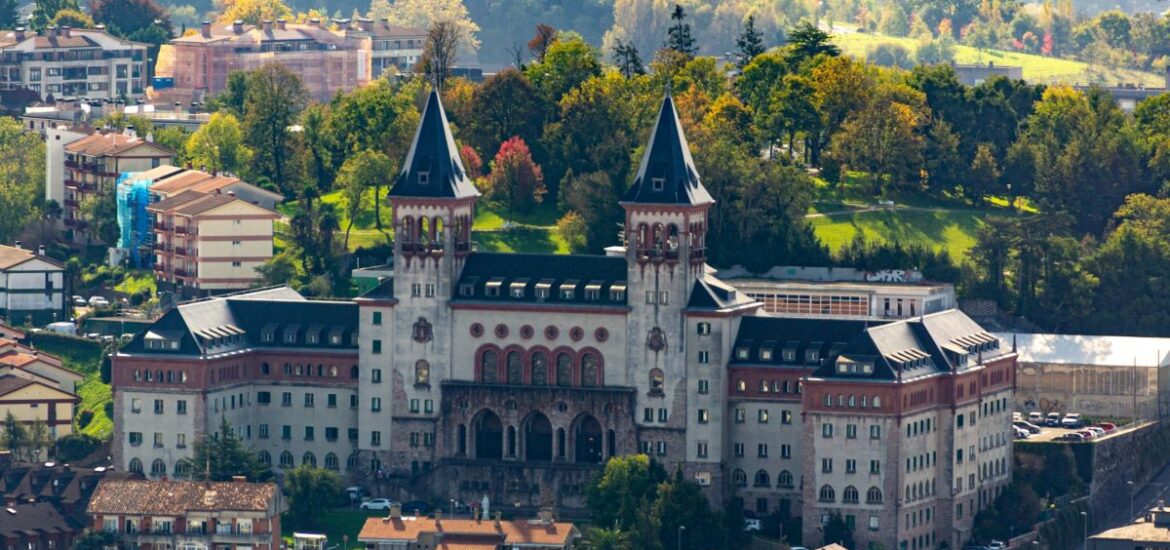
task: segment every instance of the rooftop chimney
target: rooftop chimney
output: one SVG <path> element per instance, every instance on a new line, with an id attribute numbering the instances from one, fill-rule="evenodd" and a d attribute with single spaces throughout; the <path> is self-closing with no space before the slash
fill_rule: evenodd
<path id="1" fill-rule="evenodd" d="M 24 40 L 26 36 L 26 32 L 25 27 L 21 26 L 15 28 L 14 35 L 15 39 L 19 41 Z M 1167 74 L 1170 75 L 1170 68 L 1167 69 Z"/>
<path id="2" fill-rule="evenodd" d="M 538 519 L 542 525 L 551 525 L 555 521 L 553 508 L 548 506 L 540 508 L 538 512 Z"/>
<path id="3" fill-rule="evenodd" d="M 494 523 L 496 527 L 501 527 L 502 513 L 503 512 L 497 511 L 495 512 L 494 513 Z"/>
<path id="4" fill-rule="evenodd" d="M 241 34 L 243 31 L 243 21 L 238 19 L 233 22 L 232 26 L 232 30 L 234 34 Z"/>
<path id="5" fill-rule="evenodd" d="M 271 32 L 273 27 L 273 21 L 269 19 L 262 20 L 262 27 L 265 32 Z"/>
<path id="6" fill-rule="evenodd" d="M 67 37 L 71 37 L 71 27 L 69 26 L 61 26 L 61 31 L 64 37 L 69 38 Z"/>
<path id="7" fill-rule="evenodd" d="M 390 519 L 400 519 L 402 516 L 401 503 L 396 502 L 391 504 L 388 517 Z"/>
<path id="8" fill-rule="evenodd" d="M 317 18 L 313 18 L 309 19 L 309 25 L 312 27 L 316 28 L 321 26 L 321 20 Z"/>
<path id="9" fill-rule="evenodd" d="M 356 21 L 360 30 L 364 32 L 369 32 L 371 29 L 373 20 L 368 18 L 360 18 L 356 20 Z"/>
<path id="10" fill-rule="evenodd" d="M 22 244 L 20 240 L 16 240 L 14 244 L 14 247 L 17 249 L 22 249 Z"/>
<path id="11" fill-rule="evenodd" d="M 242 476 L 236 475 L 238 476 L 232 476 L 231 481 L 234 483 L 245 483 L 248 481 L 247 480 L 246 476 Z"/>
<path id="12" fill-rule="evenodd" d="M 287 22 L 287 20 L 282 18 L 276 21 L 276 25 L 279 30 L 286 30 Z"/>
<path id="13" fill-rule="evenodd" d="M 204 20 L 201 24 L 201 36 L 205 38 L 210 38 L 212 31 L 212 25 L 210 21 Z"/>
<path id="14" fill-rule="evenodd" d="M 38 255 L 43 256 L 45 255 L 45 246 L 43 245 L 39 245 L 37 251 Z"/>

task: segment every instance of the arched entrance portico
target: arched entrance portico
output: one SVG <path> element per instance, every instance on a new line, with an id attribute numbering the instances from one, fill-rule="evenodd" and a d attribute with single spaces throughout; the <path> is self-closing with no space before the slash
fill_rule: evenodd
<path id="1" fill-rule="evenodd" d="M 553 430 L 549 418 L 541 412 L 533 412 L 524 423 L 524 450 L 525 460 L 532 461 L 551 461 L 553 456 Z"/>
<path id="2" fill-rule="evenodd" d="M 485 409 L 477 415 L 473 422 L 475 441 L 475 457 L 479 459 L 503 459 L 503 426 L 500 417 L 490 410 Z"/>
<path id="3" fill-rule="evenodd" d="M 593 415 L 585 414 L 578 418 L 575 422 L 574 436 L 575 462 L 580 463 L 596 464 L 601 462 L 603 441 L 601 424 Z"/>

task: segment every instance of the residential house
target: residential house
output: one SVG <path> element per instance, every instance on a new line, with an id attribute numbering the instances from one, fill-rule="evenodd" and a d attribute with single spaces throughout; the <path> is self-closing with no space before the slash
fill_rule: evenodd
<path id="1" fill-rule="evenodd" d="M 394 503 L 387 517 L 367 519 L 357 539 L 373 550 L 455 549 L 508 549 L 521 548 L 537 550 L 571 550 L 581 535 L 573 523 L 556 521 L 548 509 L 542 510 L 538 518 L 530 520 L 502 520 L 498 511 L 493 519 L 483 518 L 466 519 L 444 518 L 440 509 L 432 518 L 421 516 L 404 516 L 399 505 Z"/>
<path id="2" fill-rule="evenodd" d="M 372 78 L 379 78 L 385 73 L 410 72 L 421 58 L 424 45 L 428 37 L 428 33 L 426 29 L 399 26 L 391 24 L 388 19 L 372 20 L 374 19 L 358 18 L 349 27 L 351 33 L 369 36 L 371 40 L 371 52 Z"/>
<path id="3" fill-rule="evenodd" d="M 0 457 L 0 491 L 5 507 L 18 503 L 37 502 L 51 503 L 63 513 L 85 526 L 91 521 L 86 514 L 86 508 L 100 481 L 104 479 L 142 479 L 142 474 L 116 470 L 105 466 L 84 467 L 51 461 L 38 463 L 12 462 L 6 457 Z"/>
<path id="4" fill-rule="evenodd" d="M 107 479 L 100 483 L 86 510 L 92 518 L 91 528 L 118 534 L 123 544 L 144 550 L 160 550 L 168 548 L 214 548 L 218 550 L 278 550 L 281 546 L 280 514 L 283 510 L 282 494 L 274 483 L 171 481 L 140 481 Z"/>
<path id="5" fill-rule="evenodd" d="M 34 252 L 20 247 L 19 240 L 15 246 L 0 245 L 0 313 L 12 324 L 39 326 L 68 318 L 66 314 L 64 265 L 45 256 L 43 247 Z"/>
<path id="6" fill-rule="evenodd" d="M 10 340 L 0 338 L 0 376 L 8 374 L 21 378 L 37 381 L 56 386 L 63 391 L 76 392 L 76 386 L 84 377 L 80 374 L 63 366 L 58 358 L 23 346 Z"/>
<path id="7" fill-rule="evenodd" d="M 187 292 L 216 291 L 247 288 L 259 278 L 256 269 L 273 256 L 273 221 L 281 217 L 278 213 L 238 198 L 231 193 L 210 193 L 188 190 L 148 206 L 145 210 L 154 216 L 155 250 L 154 270 L 160 282 Z"/>
<path id="8" fill-rule="evenodd" d="M 90 29 L 72 29 L 67 26 L 49 28 L 39 33 L 18 28 L 10 31 L 0 31 L 0 89 L 27 89 L 37 93 L 44 99 L 63 97 L 114 98 L 138 97 L 144 94 L 147 84 L 147 44 L 135 42 L 116 37 L 102 28 Z"/>
<path id="9" fill-rule="evenodd" d="M 0 379 L 0 416 L 6 417 L 10 413 L 20 422 L 29 425 L 39 421 L 44 423 L 53 438 L 71 434 L 75 406 L 80 402 L 80 398 L 71 392 L 67 392 L 47 383 L 11 375 L 2 375 Z"/>
<path id="10" fill-rule="evenodd" d="M 4 510 L 0 510 L 0 545 L 7 549 L 34 550 L 66 550 L 72 546 L 73 540 L 82 533 L 82 524 L 75 519 L 61 513 L 52 503 L 44 502 L 17 503 L 6 506 Z"/>

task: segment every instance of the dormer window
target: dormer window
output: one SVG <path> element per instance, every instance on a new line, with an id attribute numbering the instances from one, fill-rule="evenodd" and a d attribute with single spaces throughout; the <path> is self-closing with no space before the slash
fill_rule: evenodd
<path id="1" fill-rule="evenodd" d="M 570 280 L 562 283 L 559 288 L 560 296 L 561 300 L 573 300 L 575 297 L 575 290 L 578 284 L 578 280 Z"/>
<path id="2" fill-rule="evenodd" d="M 624 302 L 626 298 L 626 285 L 624 281 L 618 282 L 611 285 L 609 291 L 611 301 L 618 302 Z"/>
<path id="3" fill-rule="evenodd" d="M 427 185 L 429 182 L 429 172 L 424 171 L 420 171 L 418 174 L 418 183 L 421 185 Z"/>
<path id="4" fill-rule="evenodd" d="M 516 299 L 521 299 L 525 297 L 526 293 L 526 288 L 528 283 L 528 279 L 520 279 L 511 283 L 509 287 L 509 296 Z"/>
<path id="5" fill-rule="evenodd" d="M 651 181 L 654 191 L 662 191 L 665 186 L 665 179 L 660 177 L 651 178 Z"/>
<path id="6" fill-rule="evenodd" d="M 819 350 L 815 349 L 810 349 L 806 351 L 806 362 L 810 363 L 819 361 Z"/>
<path id="7" fill-rule="evenodd" d="M 761 348 L 759 351 L 760 360 L 765 361 L 771 361 L 773 357 L 773 350 L 770 348 Z"/>
<path id="8" fill-rule="evenodd" d="M 547 299 L 550 295 L 551 289 L 553 282 L 551 279 L 544 279 L 536 284 L 534 290 L 535 297 L 540 300 Z"/>
<path id="9" fill-rule="evenodd" d="M 501 288 L 503 283 L 503 278 L 494 278 L 485 283 L 485 294 L 489 297 L 499 297 Z"/>
<path id="10" fill-rule="evenodd" d="M 790 347 L 784 349 L 782 353 L 782 360 L 785 362 L 791 363 L 796 361 L 796 354 L 797 352 L 795 348 Z"/>
<path id="11" fill-rule="evenodd" d="M 469 283 L 462 283 L 459 287 L 460 296 L 465 297 L 470 297 L 474 295 L 474 285 Z"/>
<path id="12" fill-rule="evenodd" d="M 750 349 L 746 347 L 741 347 L 736 349 L 736 355 L 737 359 L 744 360 L 749 359 L 750 355 Z"/>
<path id="13" fill-rule="evenodd" d="M 602 285 L 602 281 L 592 281 L 586 285 L 584 292 L 584 297 L 586 301 L 599 301 L 601 292 Z"/>

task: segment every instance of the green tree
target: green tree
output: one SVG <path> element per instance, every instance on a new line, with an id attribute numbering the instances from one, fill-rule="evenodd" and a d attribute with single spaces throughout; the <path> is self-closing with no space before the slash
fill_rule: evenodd
<path id="1" fill-rule="evenodd" d="M 832 41 L 831 35 L 817 27 L 813 22 L 803 20 L 796 27 L 789 31 L 787 41 L 792 57 L 799 62 L 810 59 L 823 54 L 831 57 L 840 56 L 840 50 Z"/>
<path id="2" fill-rule="evenodd" d="M 239 174 L 249 167 L 253 154 L 251 150 L 244 142 L 244 132 L 238 119 L 230 113 L 220 111 L 212 114 L 208 121 L 191 135 L 185 145 L 186 155 L 194 167 L 212 172 L 228 172 Z"/>
<path id="3" fill-rule="evenodd" d="M 268 286 L 289 284 L 297 275 L 297 265 L 292 255 L 286 250 L 274 256 L 255 268 L 259 278 L 260 286 Z"/>
<path id="4" fill-rule="evenodd" d="M 601 70 L 598 51 L 578 36 L 554 41 L 548 48 L 543 61 L 534 62 L 525 69 L 524 74 L 533 85 L 541 91 L 546 100 L 551 103 L 556 103 L 570 90 L 577 87 L 586 80 L 600 74 Z"/>
<path id="5" fill-rule="evenodd" d="M 971 165 L 968 179 L 971 189 L 968 196 L 978 202 L 982 202 L 984 194 L 988 194 L 998 180 L 1000 174 L 997 161 L 990 146 L 986 144 L 980 144 L 977 148 L 976 154 Z"/>
<path id="6" fill-rule="evenodd" d="M 771 96 L 770 107 L 764 120 L 763 129 L 770 143 L 778 143 L 787 138 L 787 153 L 790 159 L 795 157 L 794 143 L 798 133 L 810 134 L 815 132 L 821 120 L 814 103 L 814 86 L 808 78 L 798 75 L 786 75 Z"/>
<path id="7" fill-rule="evenodd" d="M 958 134 L 952 130 L 952 126 L 944 119 L 934 117 L 929 124 L 923 144 L 923 168 L 926 174 L 926 181 L 928 188 L 936 193 L 949 192 L 959 185 L 966 168 L 961 151 L 961 140 Z M 981 191 L 975 191 L 975 200 L 980 202 L 982 194 L 990 191 L 991 187 L 986 187 Z M 993 180 L 987 184 L 992 185 L 997 182 Z"/>
<path id="8" fill-rule="evenodd" d="M 60 461 L 65 463 L 78 461 L 88 456 L 99 448 L 103 442 L 99 439 L 89 434 L 73 433 L 57 439 L 56 444 L 56 458 Z"/>
<path id="9" fill-rule="evenodd" d="M 381 193 L 381 184 L 392 171 L 393 162 L 380 151 L 364 150 L 346 160 L 338 174 L 337 183 L 345 200 L 345 207 L 349 220 L 345 231 L 344 242 L 344 248 L 348 250 L 348 240 L 351 229 L 365 202 L 364 198 L 368 191 L 372 190 L 375 195 Z"/>
<path id="10" fill-rule="evenodd" d="M 10 451 L 17 460 L 28 460 L 29 440 L 29 436 L 28 429 L 19 421 L 15 417 L 11 411 L 8 411 L 5 417 L 3 431 L 3 444 L 6 449 Z"/>
<path id="11" fill-rule="evenodd" d="M 765 116 L 769 113 L 771 97 L 782 79 L 789 73 L 789 66 L 784 53 L 780 51 L 772 51 L 757 56 L 744 67 L 740 75 L 735 81 L 735 87 L 743 100 L 748 105 L 760 116 Z"/>
<path id="12" fill-rule="evenodd" d="M 243 442 L 233 426 L 223 417 L 217 431 L 209 434 L 205 433 L 194 442 L 193 456 L 179 460 L 181 467 L 187 471 L 190 479 L 200 481 L 230 481 L 235 476 L 244 476 L 251 482 L 270 480 L 273 474 L 268 466 L 262 463 L 254 453 L 244 447 Z"/>
<path id="13" fill-rule="evenodd" d="M 737 67 L 742 70 L 747 65 L 758 56 L 766 51 L 763 41 L 763 36 L 756 28 L 755 22 L 756 20 L 755 15 L 749 15 L 744 24 L 743 30 L 736 40 L 737 54 Z"/>
<path id="14" fill-rule="evenodd" d="M 303 465 L 285 473 L 284 492 L 289 498 L 289 520 L 300 529 L 317 527 L 321 509 L 335 505 L 341 500 L 343 485 L 340 476 L 332 470 L 305 465 Z"/>
<path id="15" fill-rule="evenodd" d="M 5 29 L 13 29 L 19 25 L 18 0 L 0 0 L 0 28 Z"/>
<path id="16" fill-rule="evenodd" d="M 698 50 L 695 38 L 692 36 L 690 24 L 686 22 L 687 13 L 681 4 L 676 4 L 671 14 L 671 25 L 667 31 L 668 37 L 665 43 L 665 47 L 688 56 L 694 56 Z"/>
<path id="17" fill-rule="evenodd" d="M 924 99 L 920 93 L 903 86 L 896 86 L 882 91 L 862 108 L 850 115 L 843 125 L 840 133 L 833 137 L 832 150 L 834 157 L 846 163 L 851 169 L 867 172 L 873 195 L 877 196 L 889 186 L 903 185 L 915 181 L 922 162 L 923 139 L 920 131 L 925 119 Z"/>
<path id="18" fill-rule="evenodd" d="M 51 22 L 52 26 L 68 26 L 74 28 L 94 28 L 95 24 L 94 19 L 80 10 L 66 9 L 62 9 L 56 13 Z"/>
<path id="19" fill-rule="evenodd" d="M 306 184 L 315 187 L 321 195 L 331 190 L 334 171 L 333 160 L 333 152 L 338 149 L 335 132 L 331 131 L 332 119 L 332 109 L 328 104 L 312 103 L 302 112 L 301 119 L 302 134 L 305 153 L 302 157 L 304 164 L 302 171 L 305 176 Z"/>
<path id="20" fill-rule="evenodd" d="M 489 199 L 506 204 L 508 209 L 508 220 L 512 221 L 514 213 L 529 214 L 542 200 L 547 191 L 543 182 L 543 174 L 539 166 L 533 162 L 531 154 L 524 140 L 518 137 L 514 137 L 501 144 L 499 151 L 492 162 L 489 175 L 487 179 L 488 187 L 487 195 Z"/>
<path id="21" fill-rule="evenodd" d="M 9 117 L 0 117 L 0 210 L 6 214 L 0 218 L 0 242 L 11 243 L 34 220 L 43 216 L 39 208 L 41 188 L 45 179 L 45 145 L 35 133 L 26 132 L 20 122 Z"/>
<path id="22" fill-rule="evenodd" d="M 711 510 L 706 497 L 698 485 L 684 480 L 681 470 L 677 470 L 671 480 L 660 484 L 658 490 L 658 496 L 653 505 L 650 514 L 651 522 L 658 530 L 658 538 L 663 549 L 678 548 L 696 550 L 719 547 L 724 544 L 724 534 L 721 518 Z"/>
<path id="23" fill-rule="evenodd" d="M 855 548 L 853 531 L 853 527 L 847 523 L 840 513 L 834 513 L 830 515 L 828 522 L 825 526 L 823 539 L 826 544 L 832 543 L 836 543 L 847 548 Z"/>
<path id="24" fill-rule="evenodd" d="M 583 550 L 633 550 L 634 548 L 627 533 L 619 528 L 615 528 L 591 527 L 586 530 L 583 539 L 575 546 Z"/>
<path id="25" fill-rule="evenodd" d="M 252 166 L 252 173 L 269 181 L 286 196 L 294 195 L 293 182 L 297 180 L 297 163 L 293 161 L 295 154 L 289 130 L 297 121 L 308 100 L 308 94 L 299 77 L 279 63 L 270 62 L 249 74 L 244 105 L 244 127 L 247 144 L 256 152 Z"/>
<path id="26" fill-rule="evenodd" d="M 74 540 L 71 550 L 105 550 L 108 548 L 116 548 L 121 546 L 118 533 L 113 532 L 109 532 L 102 530 L 86 529 L 82 534 Z"/>
<path id="27" fill-rule="evenodd" d="M 537 88 L 524 75 L 514 68 L 507 68 L 488 79 L 474 91 L 466 135 L 467 142 L 485 159 L 494 158 L 500 144 L 511 137 L 518 136 L 528 143 L 539 144 L 545 118 L 545 99 Z M 535 156 L 541 157 L 539 149 Z"/>
<path id="28" fill-rule="evenodd" d="M 80 11 L 80 7 L 76 0 L 37 0 L 35 8 L 29 22 L 31 28 L 38 31 L 43 30 L 48 27 L 57 13 L 63 10 L 67 10 Z"/>
<path id="29" fill-rule="evenodd" d="M 587 505 L 594 523 L 600 526 L 616 526 L 620 528 L 631 529 L 637 528 L 640 520 L 645 518 L 645 513 L 657 498 L 659 484 L 667 480 L 667 474 L 661 465 L 645 454 L 614 457 L 608 460 L 603 471 L 597 476 L 589 486 L 586 493 Z"/>
<path id="30" fill-rule="evenodd" d="M 614 63 L 625 78 L 632 78 L 633 76 L 645 74 L 645 69 L 638 50 L 636 46 L 632 43 L 625 43 L 619 38 L 614 46 L 612 59 Z"/>

